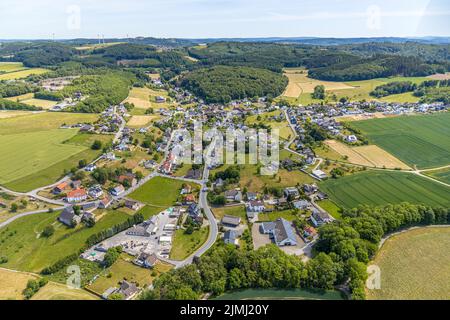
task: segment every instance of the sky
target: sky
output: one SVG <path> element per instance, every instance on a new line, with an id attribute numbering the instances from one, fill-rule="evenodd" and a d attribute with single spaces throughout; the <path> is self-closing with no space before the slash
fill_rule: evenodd
<path id="1" fill-rule="evenodd" d="M 151 37 L 202 38 L 267 37 L 367 37 L 393 36 L 397 37 L 430 36 L 450 36 L 450 1 L 446 0 L 0 0 L 0 39 L 41 39 L 96 38 L 100 35 L 106 38 L 147 36 Z"/>

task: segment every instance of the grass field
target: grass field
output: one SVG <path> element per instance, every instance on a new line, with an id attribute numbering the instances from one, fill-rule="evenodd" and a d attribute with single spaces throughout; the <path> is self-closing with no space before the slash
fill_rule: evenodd
<path id="1" fill-rule="evenodd" d="M 28 111 L 15 111 L 3 110 L 1 111 L 0 112 L 0 120 L 4 119 L 13 118 L 17 117 L 30 115 L 33 114 L 32 112 Z"/>
<path id="2" fill-rule="evenodd" d="M 187 258 L 199 248 L 200 248 L 202 244 L 206 242 L 209 232 L 209 227 L 204 227 L 199 230 L 195 231 L 191 234 L 187 234 L 181 229 L 177 230 L 174 235 L 173 240 L 172 247 L 170 253 L 170 259 L 177 260 L 182 260 Z"/>
<path id="3" fill-rule="evenodd" d="M 130 198 L 140 201 L 149 205 L 163 207 L 169 207 L 173 205 L 177 200 L 179 196 L 181 188 L 184 182 L 167 178 L 159 177 L 155 177 L 146 183 L 138 189 L 129 195 Z"/>
<path id="4" fill-rule="evenodd" d="M 96 296 L 83 289 L 77 289 L 69 288 L 67 285 L 53 282 L 50 282 L 42 288 L 33 296 L 31 300 L 99 300 L 99 297 Z"/>
<path id="5" fill-rule="evenodd" d="M 341 212 L 342 210 L 337 204 L 332 201 L 328 199 L 317 202 L 317 204 L 323 209 L 329 213 L 332 217 L 336 219 L 340 219 L 341 217 Z"/>
<path id="6" fill-rule="evenodd" d="M 301 289 L 245 289 L 247 290 L 229 292 L 222 295 L 214 299 L 216 300 L 343 300 L 341 293 L 337 291 L 324 291 Z"/>
<path id="7" fill-rule="evenodd" d="M 127 125 L 131 127 L 142 127 L 146 126 L 152 122 L 160 118 L 159 116 L 139 115 L 133 115 L 128 122 Z"/>
<path id="8" fill-rule="evenodd" d="M 17 96 L 6 98 L 7 100 L 25 103 L 26 104 L 38 107 L 42 107 L 44 109 L 50 109 L 57 104 L 58 104 L 58 102 L 49 100 L 42 99 L 38 99 L 34 98 L 34 93 L 29 93 L 18 96 Z"/>
<path id="9" fill-rule="evenodd" d="M 240 217 L 242 222 L 246 223 L 246 211 L 245 206 L 227 206 L 229 207 L 223 206 L 225 207 L 213 207 L 212 209 L 213 213 L 217 220 L 221 220 L 222 219 L 224 215 L 229 215 L 233 216 Z"/>
<path id="10" fill-rule="evenodd" d="M 11 270 L 0 268 L 0 300 L 23 300 L 23 296 L 22 292 L 26 287 L 28 281 L 36 279 L 39 277 L 26 273 L 13 271 Z"/>
<path id="11" fill-rule="evenodd" d="M 38 68 L 29 68 L 31 69 L 26 69 L 0 74 L 0 80 L 9 80 L 22 79 L 27 77 L 31 75 L 38 75 L 49 72 L 49 70 L 48 69 Z"/>
<path id="12" fill-rule="evenodd" d="M 379 266 L 381 270 L 381 290 L 367 290 L 368 299 L 377 299 L 381 300 L 388 299 L 450 299 L 450 252 L 448 249 L 450 246 L 450 228 L 446 228 L 431 227 L 411 230 L 394 236 L 386 241 L 371 264 Z"/>
<path id="13" fill-rule="evenodd" d="M 412 169 L 410 167 L 384 150 L 379 147 L 375 145 L 361 146 L 355 147 L 351 147 L 345 144 L 335 140 L 328 140 L 324 142 L 328 145 L 328 146 L 341 155 L 345 157 L 347 162 L 354 164 L 365 166 L 380 168 L 387 168 L 394 169 L 398 168 L 406 170 Z"/>
<path id="14" fill-rule="evenodd" d="M 397 172 L 367 171 L 336 179 L 330 179 L 319 183 L 320 188 L 329 195 L 331 199 L 339 205 L 345 208 L 353 208 L 363 204 L 372 205 L 382 205 L 406 202 L 430 205 L 433 206 L 450 206 L 450 188 L 444 186 L 413 174 Z"/>
<path id="15" fill-rule="evenodd" d="M 117 211 L 108 211 L 108 213 L 91 228 L 87 228 L 82 225 L 74 229 L 68 228 L 56 221 L 60 212 L 38 214 L 17 219 L 6 227 L 0 229 L 0 252 L 10 260 L 2 266 L 8 268 L 24 271 L 39 272 L 45 267 L 50 265 L 62 258 L 77 252 L 82 247 L 89 236 L 123 222 L 130 216 Z M 40 234 L 44 228 L 49 225 L 53 225 L 57 231 L 49 238 L 40 237 Z"/>
<path id="16" fill-rule="evenodd" d="M 134 88 L 130 91 L 129 96 L 125 101 L 134 104 L 136 108 L 141 109 L 146 109 L 153 108 L 157 109 L 162 108 L 168 108 L 169 104 L 167 103 L 155 103 L 155 96 L 162 96 L 169 99 L 167 91 L 163 90 L 155 90 L 148 88 Z"/>
<path id="17" fill-rule="evenodd" d="M 0 62 L 0 73 L 6 72 L 5 73 L 9 72 L 13 72 L 25 69 L 23 63 L 19 62 Z"/>
<path id="18" fill-rule="evenodd" d="M 374 119 L 355 122 L 351 122 L 351 125 L 360 130 L 367 136 L 370 142 L 377 145 L 409 165 L 421 168 L 429 168 L 442 166 L 450 164 L 450 125 L 450 112 L 431 115 L 409 116 L 380 119 Z"/>
<path id="19" fill-rule="evenodd" d="M 276 211 L 268 213 L 261 213 L 258 215 L 258 219 L 260 222 L 269 221 L 274 221 L 280 218 L 287 219 L 285 220 L 292 221 L 298 218 L 296 214 L 295 214 L 293 210 L 285 210 L 283 211 Z"/>
<path id="20" fill-rule="evenodd" d="M 63 123 L 70 124 L 94 121 L 98 116 L 94 115 L 59 113 L 37 113 L 0 120 L 0 143 L 6 152 L 0 153 L 0 183 L 11 189 L 19 191 L 29 191 L 35 188 L 54 182 L 63 175 L 64 170 L 68 170 L 77 165 L 80 159 L 91 161 L 99 155 L 99 151 L 91 150 L 90 146 L 94 138 L 106 142 L 112 138 L 108 136 L 77 134 L 77 130 L 65 129 L 56 129 Z"/>
<path id="21" fill-rule="evenodd" d="M 64 144 L 62 142 L 73 137 L 77 134 L 77 130 L 66 130 L 56 129 L 45 131 L 4 135 L 0 136 L 0 144 L 3 150 L 0 154 L 0 183 L 5 184 L 44 169 L 60 161 L 61 160 L 79 153 L 87 148 L 79 146 Z"/>

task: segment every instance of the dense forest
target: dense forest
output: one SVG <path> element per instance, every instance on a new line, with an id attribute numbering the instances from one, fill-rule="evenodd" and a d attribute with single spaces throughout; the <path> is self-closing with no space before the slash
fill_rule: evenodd
<path id="1" fill-rule="evenodd" d="M 226 103 L 236 99 L 251 98 L 265 96 L 278 96 L 283 92 L 288 83 L 288 79 L 280 74 L 275 73 L 267 70 L 245 67 L 239 67 L 218 66 L 210 68 L 196 70 L 184 76 L 180 81 L 180 85 L 203 99 L 208 103 Z"/>
<path id="2" fill-rule="evenodd" d="M 321 227 L 319 231 L 320 238 L 316 247 L 317 253 L 314 258 L 305 263 L 298 257 L 286 254 L 274 245 L 269 245 L 254 251 L 241 250 L 231 245 L 218 245 L 201 257 L 194 260 L 193 264 L 182 268 L 176 269 L 162 275 L 153 283 L 154 289 L 145 292 L 140 299 L 198 299 L 205 293 L 209 292 L 217 296 L 226 291 L 249 288 L 313 288 L 330 290 L 346 282 L 350 290 L 352 299 L 365 299 L 364 287 L 367 276 L 366 265 L 377 251 L 379 242 L 384 235 L 409 227 L 419 225 L 446 224 L 450 223 L 450 209 L 434 208 L 404 203 L 382 207 L 362 207 L 345 212 L 342 220 Z"/>
<path id="3" fill-rule="evenodd" d="M 37 111 L 44 110 L 40 107 L 38 107 L 21 103 L 20 102 L 12 101 L 0 98 L 0 110 L 14 110 L 33 111 Z"/>
<path id="4" fill-rule="evenodd" d="M 6 82 L 0 82 L 0 98 L 5 98 L 17 96 L 37 91 L 39 89 L 35 86 L 24 82 L 12 82 L 14 83 Z"/>
<path id="5" fill-rule="evenodd" d="M 418 86 L 410 81 L 400 81 L 398 82 L 393 82 L 378 86 L 371 93 L 370 91 L 370 95 L 379 98 L 394 94 L 398 94 L 402 93 L 409 92 L 416 90 L 417 87 Z"/>

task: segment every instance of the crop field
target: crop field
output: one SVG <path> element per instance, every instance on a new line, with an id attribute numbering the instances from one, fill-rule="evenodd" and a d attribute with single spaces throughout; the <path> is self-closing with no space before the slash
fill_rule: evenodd
<path id="1" fill-rule="evenodd" d="M 99 300 L 99 297 L 96 296 L 83 289 L 77 289 L 68 287 L 67 285 L 53 282 L 50 282 L 42 288 L 33 296 L 31 300 Z"/>
<path id="2" fill-rule="evenodd" d="M 432 300 L 437 299 L 450 299 L 450 252 L 448 249 L 450 245 L 450 228 L 446 227 L 426 227 L 407 231 L 393 236 L 385 242 L 372 263 L 380 267 L 381 271 L 381 290 L 367 290 L 368 299 L 377 300 L 391 300 L 428 299 Z"/>
<path id="3" fill-rule="evenodd" d="M 382 205 L 406 202 L 417 204 L 423 204 L 433 206 L 450 206 L 450 188 L 429 180 L 410 173 L 374 171 L 367 171 L 336 179 L 330 179 L 319 183 L 322 190 L 329 195 L 330 199 L 340 206 L 346 208 L 353 208 L 362 205 Z"/>
<path id="4" fill-rule="evenodd" d="M 61 143 L 77 134 L 77 130 L 66 130 L 56 129 L 47 131 L 5 135 L 0 136 L 0 144 L 3 150 L 0 154 L 0 183 L 4 184 L 21 178 L 46 168 L 66 158 L 85 150 L 84 147 L 77 146 Z"/>
<path id="5" fill-rule="evenodd" d="M 22 79 L 27 77 L 31 75 L 38 75 L 49 72 L 49 70 L 42 68 L 26 68 L 21 70 L 0 74 L 0 80 L 9 80 Z"/>
<path id="6" fill-rule="evenodd" d="M 450 184 L 450 168 L 445 168 L 447 169 L 443 169 L 434 171 L 432 171 L 425 172 L 423 173 L 431 177 L 439 180 L 445 183 L 446 183 Z"/>
<path id="7" fill-rule="evenodd" d="M 13 271 L 8 269 L 0 268 L 0 300 L 22 300 L 23 296 L 22 292 L 26 287 L 28 281 L 37 279 L 39 277 L 26 273 Z"/>
<path id="8" fill-rule="evenodd" d="M 0 120 L 5 119 L 18 117 L 23 116 L 30 115 L 33 113 L 29 111 L 12 111 L 6 110 L 4 111 L 0 111 Z"/>
<path id="9" fill-rule="evenodd" d="M 6 73 L 19 71 L 27 68 L 25 67 L 24 67 L 23 63 L 19 62 L 0 62 L 0 74 L 2 73 Z"/>
<path id="10" fill-rule="evenodd" d="M 129 195 L 130 198 L 137 200 L 152 206 L 169 207 L 173 205 L 177 200 L 179 196 L 181 188 L 184 182 L 167 178 L 159 177 L 155 177 L 146 183 L 138 189 Z"/>
<path id="11" fill-rule="evenodd" d="M 44 268 L 69 255 L 77 252 L 84 244 L 88 237 L 101 231 L 123 222 L 130 216 L 126 214 L 116 211 L 108 211 L 106 215 L 97 222 L 94 227 L 88 228 L 81 225 L 74 229 L 68 228 L 57 221 L 59 212 L 37 214 L 17 219 L 7 226 L 0 230 L 0 252 L 8 258 L 8 262 L 3 265 L 4 267 L 22 271 L 39 272 Z M 49 238 L 41 237 L 40 235 L 43 229 L 49 225 L 55 226 L 55 233 Z"/>
<path id="12" fill-rule="evenodd" d="M 359 165 L 380 168 L 384 168 L 382 167 L 393 169 L 398 168 L 406 170 L 412 169 L 410 167 L 384 150 L 375 145 L 352 147 L 340 142 L 333 140 L 327 140 L 325 143 L 335 151 L 347 158 L 348 162 Z"/>
<path id="13" fill-rule="evenodd" d="M 124 102 L 128 102 L 134 104 L 136 108 L 141 109 L 157 108 L 155 109 L 164 108 L 168 108 L 169 104 L 167 103 L 155 103 L 155 96 L 162 96 L 168 99 L 168 95 L 167 91 L 161 90 L 153 90 L 149 88 L 135 88 L 130 91 L 129 96 Z"/>
<path id="14" fill-rule="evenodd" d="M 137 115 L 133 115 L 129 121 L 128 121 L 127 125 L 131 127 L 141 127 L 145 126 L 158 119 L 159 119 L 159 116 L 138 115 Z"/>
<path id="15" fill-rule="evenodd" d="M 370 142 L 377 145 L 401 160 L 411 166 L 416 166 L 422 169 L 443 166 L 450 164 L 450 125 L 450 112 L 431 115 L 408 116 L 352 122 L 351 125 L 358 129 L 367 136 Z"/>
<path id="16" fill-rule="evenodd" d="M 353 87 L 346 84 L 342 82 L 336 82 L 324 81 L 308 78 L 308 71 L 300 68 L 293 68 L 291 69 L 285 69 L 284 74 L 289 78 L 289 83 L 283 95 L 290 98 L 298 98 L 302 94 L 310 93 L 308 94 L 314 93 L 314 88 L 318 85 L 324 85 L 326 91 L 335 90 L 341 90 L 352 89 Z"/>

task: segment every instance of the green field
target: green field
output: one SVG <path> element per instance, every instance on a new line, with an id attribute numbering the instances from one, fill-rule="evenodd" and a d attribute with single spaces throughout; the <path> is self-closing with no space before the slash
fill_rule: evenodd
<path id="1" fill-rule="evenodd" d="M 247 290 L 229 292 L 222 295 L 214 299 L 216 300 L 343 300 L 341 293 L 337 291 L 325 291 L 301 289 L 245 289 Z"/>
<path id="2" fill-rule="evenodd" d="M 409 165 L 421 168 L 429 168 L 443 166 L 450 164 L 450 112 L 430 115 L 408 116 L 389 118 L 364 120 L 364 121 L 351 122 L 352 126 L 362 131 L 368 138 L 370 142 L 379 146 Z"/>
<path id="3" fill-rule="evenodd" d="M 274 221 L 280 218 L 282 218 L 289 221 L 292 221 L 298 218 L 298 217 L 293 210 L 285 210 L 281 211 L 276 211 L 268 213 L 261 213 L 257 216 L 260 222 L 269 221 Z"/>
<path id="4" fill-rule="evenodd" d="M 11 189 L 25 192 L 57 181 L 63 174 L 64 170 L 68 170 L 77 165 L 80 159 L 93 160 L 99 155 L 99 151 L 90 150 L 90 147 L 94 140 L 100 140 L 105 143 L 111 140 L 111 136 L 99 135 L 77 134 L 77 130 L 67 129 L 58 129 L 63 123 L 70 124 L 94 121 L 98 116 L 94 115 L 70 114 L 66 113 L 39 113 L 13 118 L 0 119 L 0 144 L 5 152 L 0 153 L 0 183 Z"/>
<path id="5" fill-rule="evenodd" d="M 31 75 L 38 75 L 49 72 L 49 70 L 48 69 L 38 68 L 33 68 L 27 69 L 29 68 L 21 69 L 17 69 L 17 66 L 15 71 L 9 71 L 6 73 L 0 73 L 0 80 L 9 80 L 22 79 L 27 77 Z"/>
<path id="6" fill-rule="evenodd" d="M 10 260 L 1 267 L 24 271 L 38 272 L 62 258 L 77 252 L 82 247 L 89 236 L 123 222 L 130 216 L 126 214 L 116 211 L 109 211 L 107 215 L 97 222 L 94 227 L 88 228 L 81 225 L 74 229 L 67 228 L 56 220 L 60 212 L 38 214 L 18 219 L 0 230 L 0 252 Z M 47 225 L 54 225 L 56 232 L 49 238 L 40 237 L 40 234 Z"/>
<path id="7" fill-rule="evenodd" d="M 155 177 L 146 183 L 138 189 L 129 195 L 130 198 L 140 201 L 149 205 L 163 207 L 168 207 L 173 205 L 177 200 L 179 196 L 182 186 L 184 182 L 167 178 L 159 177 Z"/>
<path id="8" fill-rule="evenodd" d="M 445 183 L 446 183 L 450 184 L 450 168 L 445 169 L 427 172 L 425 174 L 429 176 L 439 180 Z"/>
<path id="9" fill-rule="evenodd" d="M 0 62 L 0 73 L 4 73 L 13 72 L 25 69 L 24 65 L 20 62 Z"/>
<path id="10" fill-rule="evenodd" d="M 450 206 L 450 188 L 413 174 L 396 172 L 368 171 L 336 179 L 330 179 L 319 183 L 321 190 L 328 194 L 331 199 L 339 205 L 345 208 L 353 208 L 362 205 L 382 205 L 406 202 L 417 204 L 424 204 L 432 206 Z"/>
<path id="11" fill-rule="evenodd" d="M 395 299 L 403 300 L 418 299 L 428 299 L 432 300 L 437 299 L 450 299 L 450 252 L 448 249 L 450 245 L 450 228 L 446 228 L 431 227 L 411 230 L 394 236 L 386 241 L 371 264 L 379 266 L 381 270 L 381 290 L 367 290 L 367 295 L 368 299 L 388 300 Z"/>
<path id="12" fill-rule="evenodd" d="M 343 210 L 332 201 L 328 199 L 327 199 L 317 202 L 317 203 L 320 207 L 329 213 L 332 217 L 336 219 L 340 219 L 341 217 L 341 211 Z"/>
<path id="13" fill-rule="evenodd" d="M 170 253 L 170 259 L 177 260 L 181 260 L 185 259 L 195 252 L 202 244 L 206 242 L 209 232 L 209 227 L 204 227 L 199 230 L 195 231 L 191 234 L 186 234 L 184 230 L 180 229 L 175 232 L 173 239 L 172 247 Z"/>
<path id="14" fill-rule="evenodd" d="M 38 171 L 40 171 L 64 159 L 84 151 L 85 147 L 67 144 L 63 144 L 62 142 L 73 137 L 77 134 L 77 130 L 66 130 L 56 129 L 46 131 L 5 135 L 0 136 L 0 144 L 2 148 L 0 155 L 0 183 L 5 184 L 24 177 Z"/>

